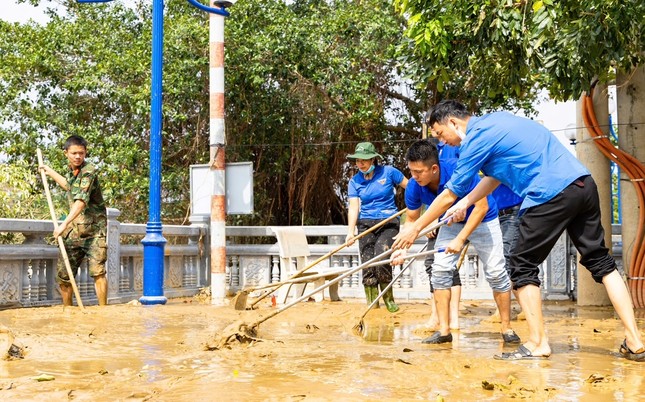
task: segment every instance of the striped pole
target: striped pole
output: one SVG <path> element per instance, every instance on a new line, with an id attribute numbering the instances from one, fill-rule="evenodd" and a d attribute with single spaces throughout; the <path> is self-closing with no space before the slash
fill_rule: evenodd
<path id="1" fill-rule="evenodd" d="M 226 238 L 225 234 L 226 214 L 225 183 L 225 148 L 226 142 L 224 113 L 225 109 L 224 84 L 224 15 L 210 14 L 209 40 L 210 68 L 210 168 L 214 182 L 214 189 L 211 201 L 211 220 L 210 224 L 211 236 L 211 259 L 210 263 L 211 273 L 211 304 L 223 304 L 226 296 Z"/>

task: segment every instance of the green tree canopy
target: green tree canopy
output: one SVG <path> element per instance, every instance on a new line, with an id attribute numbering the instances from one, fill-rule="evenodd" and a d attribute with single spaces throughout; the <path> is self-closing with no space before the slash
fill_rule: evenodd
<path id="1" fill-rule="evenodd" d="M 638 0 L 611 1 L 601 0 L 578 1 L 476 0 L 435 1 L 427 0 L 393 0 L 399 11 L 407 20 L 406 36 L 412 41 L 407 62 L 416 66 L 414 72 L 424 77 L 421 82 L 435 82 L 439 97 L 454 97 L 466 100 L 474 109 L 516 105 L 522 107 L 530 107 L 527 103 L 543 88 L 548 89 L 550 97 L 556 100 L 574 100 L 589 88 L 592 80 L 597 79 L 606 82 L 612 79 L 615 70 L 628 71 L 643 63 L 645 30 L 642 22 L 645 18 L 645 3 Z"/>
<path id="2" fill-rule="evenodd" d="M 231 162 L 249 160 L 255 163 L 255 216 L 229 217 L 230 223 L 265 224 L 316 223 L 341 223 L 345 221 L 344 198 L 349 173 L 345 157 L 358 141 L 371 140 L 401 168 L 402 146 L 419 135 L 414 119 L 420 114 L 419 97 L 399 83 L 394 49 L 401 39 L 404 24 L 387 1 L 310 1 L 239 0 L 226 20 L 226 78 L 227 160 Z M 104 192 L 109 206 L 121 209 L 125 221 L 143 222 L 147 218 L 150 88 L 151 2 L 139 1 L 133 9 L 118 2 L 102 4 L 79 4 L 69 0 L 64 13 L 51 14 L 51 21 L 45 25 L 0 22 L 0 104 L 0 151 L 11 165 L 23 162 L 35 169 L 35 147 L 43 147 L 47 162 L 61 172 L 65 163 L 60 147 L 68 134 L 80 134 L 90 141 L 90 160 L 102 168 Z M 209 162 L 208 15 L 182 0 L 165 2 L 162 192 L 162 222 L 182 222 L 188 216 L 188 165 Z"/>

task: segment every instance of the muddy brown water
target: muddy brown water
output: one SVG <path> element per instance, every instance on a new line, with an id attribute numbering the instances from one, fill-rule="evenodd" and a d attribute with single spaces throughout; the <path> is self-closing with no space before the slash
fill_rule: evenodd
<path id="1" fill-rule="evenodd" d="M 0 361 L 0 400 L 31 401 L 347 401 L 361 400 L 500 401 L 512 399 L 547 401 L 639 401 L 645 394 L 645 364 L 628 361 L 619 356 L 617 349 L 623 338 L 621 325 L 610 307 L 580 308 L 569 302 L 549 302 L 545 304 L 545 318 L 553 352 L 548 360 L 518 361 L 509 362 L 494 360 L 493 355 L 513 348 L 503 346 L 497 325 L 490 318 L 495 309 L 490 301 L 462 301 L 460 327 L 451 345 L 424 345 L 419 341 L 433 332 L 427 326 L 430 310 L 428 303 L 402 302 L 400 312 L 391 315 L 383 308 L 371 311 L 365 318 L 363 336 L 357 336 L 353 330 L 365 308 L 360 300 L 299 304 L 260 324 L 258 334 L 261 341 L 208 352 L 204 349 L 224 328 L 237 320 L 250 323 L 273 311 L 269 301 L 253 311 L 235 311 L 232 306 L 213 306 L 194 298 L 170 301 L 164 306 L 119 305 L 64 309 L 60 306 L 0 311 L 0 324 L 10 328 L 25 351 L 24 360 Z M 514 320 L 513 327 L 521 337 L 527 334 L 526 322 Z M 34 379 L 44 373 L 54 378 L 49 382 Z M 641 330 L 645 327 L 642 310 L 638 319 Z"/>

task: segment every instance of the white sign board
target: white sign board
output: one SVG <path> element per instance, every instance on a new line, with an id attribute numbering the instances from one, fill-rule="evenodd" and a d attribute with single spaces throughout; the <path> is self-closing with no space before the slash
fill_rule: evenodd
<path id="1" fill-rule="evenodd" d="M 227 163 L 225 170 L 225 182 L 226 210 L 227 214 L 249 214 L 253 213 L 253 166 L 252 162 L 240 162 L 236 163 Z M 215 182 L 213 171 L 211 171 L 208 164 L 190 166 L 190 179 L 191 205 L 192 215 L 210 216 L 211 206 L 211 198 L 214 192 Z"/>

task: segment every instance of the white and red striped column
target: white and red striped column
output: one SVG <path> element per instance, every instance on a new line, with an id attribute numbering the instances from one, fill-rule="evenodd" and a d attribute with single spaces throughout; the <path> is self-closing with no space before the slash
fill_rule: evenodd
<path id="1" fill-rule="evenodd" d="M 225 147 L 226 143 L 225 128 L 224 64 L 224 23 L 225 17 L 217 14 L 210 14 L 209 62 L 210 70 L 210 168 L 214 182 L 214 190 L 211 201 L 210 243 L 211 293 L 211 304 L 223 304 L 226 296 L 226 237 L 225 233 L 226 219 L 225 174 Z"/>

